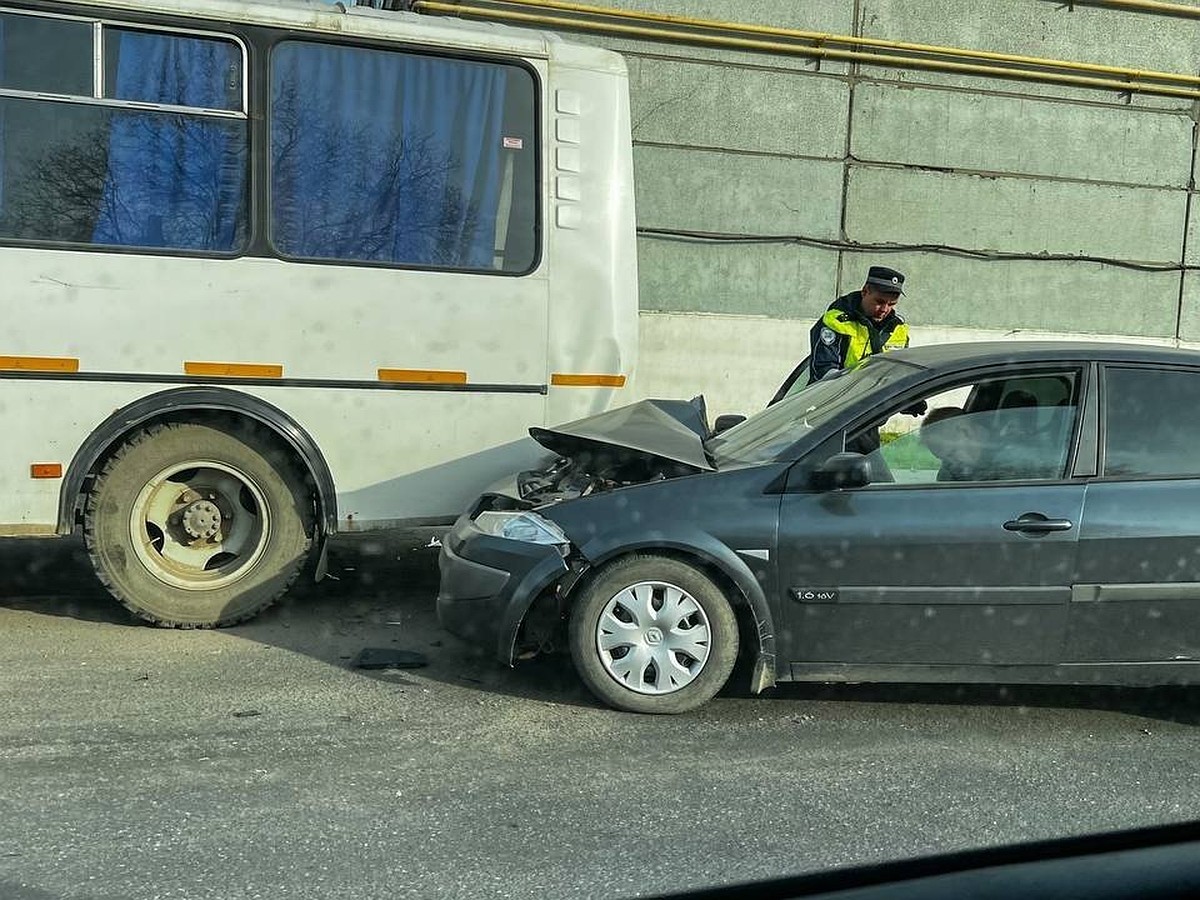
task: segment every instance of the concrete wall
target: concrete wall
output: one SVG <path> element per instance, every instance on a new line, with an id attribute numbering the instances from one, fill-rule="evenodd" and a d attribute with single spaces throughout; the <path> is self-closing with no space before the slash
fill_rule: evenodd
<path id="1" fill-rule="evenodd" d="M 876 260 L 902 269 L 910 280 L 902 311 L 913 325 L 915 342 L 1026 333 L 1120 336 L 1155 342 L 1200 342 L 1200 276 L 1181 267 L 1200 264 L 1200 234 L 1189 202 L 1195 179 L 1196 108 L 1188 101 L 1015 81 L 846 64 L 816 64 L 796 57 L 716 51 L 672 44 L 589 38 L 625 53 L 631 74 L 639 223 L 643 227 L 802 238 L 810 243 L 710 244 L 642 237 L 639 250 L 644 352 L 634 389 L 637 394 L 680 396 L 704 391 L 717 411 L 757 408 L 807 349 L 807 327 L 837 294 L 860 286 L 867 266 Z M 1200 20 L 1063 4 L 1054 0 L 742 0 L 596 0 L 601 5 L 1184 73 L 1200 73 Z M 844 244 L 930 245 L 1027 256 L 1026 260 L 985 260 L 944 251 L 856 252 Z M 1138 271 L 1115 263 L 1165 265 L 1166 272 Z M 1082 257 L 1077 262 L 1036 259 L 1039 253 Z"/>

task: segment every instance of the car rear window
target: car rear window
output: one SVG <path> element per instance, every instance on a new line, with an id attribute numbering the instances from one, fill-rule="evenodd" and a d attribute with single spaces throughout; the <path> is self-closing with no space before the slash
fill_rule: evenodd
<path id="1" fill-rule="evenodd" d="M 1200 419 L 1189 413 L 1200 405 L 1200 372 L 1184 370 L 1160 370 L 1144 368 L 1109 368 L 1105 377 L 1105 409 L 1106 415 L 1104 476 L 1137 477 L 1200 475 Z"/>

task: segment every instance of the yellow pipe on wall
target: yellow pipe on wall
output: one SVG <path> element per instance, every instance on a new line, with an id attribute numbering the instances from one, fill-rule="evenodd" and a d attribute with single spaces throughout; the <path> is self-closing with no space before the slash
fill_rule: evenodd
<path id="1" fill-rule="evenodd" d="M 517 6 L 656 23 L 680 27 L 737 32 L 844 46 L 856 46 L 912 52 L 935 56 L 971 59 L 1076 71 L 1097 75 L 1109 75 L 1132 79 L 1155 80 L 1200 85 L 1200 76 L 1155 71 L 969 49 L 800 30 L 752 24 L 721 21 L 598 6 L 561 0 L 499 0 L 507 5 Z M 1093 0 L 1099 3 L 1146 3 L 1154 0 Z M 1200 7 L 1183 7 L 1199 17 Z M 1152 5 L 1174 7 L 1179 5 L 1158 3 Z"/>
<path id="2" fill-rule="evenodd" d="M 656 40 L 667 40 L 729 49 L 772 52 L 781 54 L 894 67 L 1042 82 L 1128 93 L 1132 92 L 1189 99 L 1200 99 L 1200 89 L 1179 87 L 1162 84 L 1140 84 L 1136 82 L 991 65 L 924 59 L 851 50 L 838 50 L 773 41 L 717 35 L 698 34 L 611 22 L 606 23 L 539 14 L 472 6 L 461 2 L 441 2 L 437 0 L 415 0 L 414 10 L 507 21 L 553 28 L 570 29 Z"/>
<path id="3" fill-rule="evenodd" d="M 1074 0 L 1082 5 L 1090 5 L 1120 8 L 1144 12 L 1193 18 L 1200 18 L 1200 7 L 1157 0 Z"/>

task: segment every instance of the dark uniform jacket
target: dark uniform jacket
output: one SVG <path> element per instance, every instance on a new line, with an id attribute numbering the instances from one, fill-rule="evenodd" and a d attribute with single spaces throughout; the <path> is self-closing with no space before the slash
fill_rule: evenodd
<path id="1" fill-rule="evenodd" d="M 855 291 L 837 299 L 812 329 L 810 335 L 811 350 L 809 366 L 809 383 L 818 380 L 832 370 L 853 368 L 869 355 L 907 347 L 909 339 L 907 326 L 901 317 L 893 311 L 878 325 L 863 313 L 861 307 L 862 291 Z"/>

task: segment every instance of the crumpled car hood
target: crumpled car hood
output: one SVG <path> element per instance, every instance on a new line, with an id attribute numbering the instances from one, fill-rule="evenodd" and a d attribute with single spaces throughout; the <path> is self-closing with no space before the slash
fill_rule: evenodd
<path id="1" fill-rule="evenodd" d="M 703 442 L 709 433 L 703 396 L 689 401 L 648 399 L 553 428 L 532 427 L 528 432 L 538 443 L 560 456 L 572 458 L 582 453 L 628 454 L 654 458 L 693 467 L 699 471 L 710 471 L 714 469 L 705 452 Z"/>

